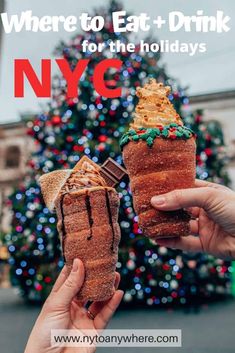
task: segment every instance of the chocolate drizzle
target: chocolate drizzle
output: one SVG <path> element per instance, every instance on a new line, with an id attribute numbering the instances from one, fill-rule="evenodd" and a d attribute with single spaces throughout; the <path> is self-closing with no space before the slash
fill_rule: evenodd
<path id="1" fill-rule="evenodd" d="M 66 262 L 66 260 L 64 254 L 64 241 L 66 233 L 65 230 L 64 217 L 64 213 L 63 204 L 64 198 L 66 194 L 66 193 L 62 195 L 60 203 L 61 220 L 62 224 L 61 230 L 62 236 L 61 240 L 62 252 L 63 257 L 65 264 Z"/>
<path id="2" fill-rule="evenodd" d="M 88 219 L 90 228 L 90 234 L 87 238 L 87 240 L 91 240 L 93 235 L 92 232 L 92 227 L 94 222 L 93 221 L 92 216 L 92 212 L 91 208 L 90 199 L 88 192 L 86 192 L 86 194 L 85 201 L 88 215 Z"/>
<path id="3" fill-rule="evenodd" d="M 109 221 L 110 226 L 112 230 L 112 239 L 111 250 L 113 253 L 114 249 L 114 246 L 115 234 L 113 226 L 112 215 L 110 203 L 108 192 L 108 191 L 106 188 L 105 190 L 106 204 L 107 206 Z"/>
<path id="4" fill-rule="evenodd" d="M 61 241 L 62 249 L 62 253 L 64 260 L 65 263 L 66 261 L 64 254 L 64 242 L 66 234 L 65 228 L 64 217 L 65 217 L 64 212 L 63 204 L 66 193 L 61 196 L 60 206 L 61 218 L 61 231 L 62 237 Z M 112 232 L 112 239 L 111 250 L 113 253 L 114 249 L 115 233 L 113 225 L 111 208 L 110 201 L 108 193 L 108 191 L 105 187 L 105 194 L 107 210 L 108 212 L 109 224 L 111 228 Z M 87 240 L 91 240 L 93 236 L 92 229 L 94 221 L 93 222 L 92 214 L 92 210 L 90 201 L 90 197 L 88 192 L 86 192 L 85 201 L 88 216 L 88 220 L 90 229 L 90 233 L 87 237 Z"/>

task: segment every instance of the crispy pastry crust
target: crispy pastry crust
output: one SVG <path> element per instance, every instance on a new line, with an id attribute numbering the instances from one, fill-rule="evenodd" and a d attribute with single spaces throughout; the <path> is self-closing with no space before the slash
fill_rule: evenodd
<path id="1" fill-rule="evenodd" d="M 186 140 L 179 139 L 173 140 L 160 138 L 156 138 L 152 147 L 148 147 L 145 141 L 131 142 L 124 146 L 123 151 L 123 157 L 130 179 L 130 185 L 133 195 L 134 208 L 139 218 L 139 225 L 145 235 L 153 239 L 158 238 L 177 236 L 188 236 L 190 231 L 189 224 L 190 217 L 186 212 L 182 210 L 171 212 L 164 212 L 155 210 L 151 205 L 150 201 L 153 196 L 168 192 L 176 189 L 189 188 L 194 186 L 195 176 L 196 172 L 195 167 L 196 146 L 194 137 Z"/>
<path id="2" fill-rule="evenodd" d="M 70 176 L 72 172 L 72 170 L 57 170 L 52 172 L 42 175 L 39 180 L 44 201 L 46 205 L 50 211 L 53 211 L 54 207 L 54 203 L 62 187 L 63 187 L 67 180 Z"/>
<path id="3" fill-rule="evenodd" d="M 58 197 L 55 203 L 58 219 L 57 227 L 61 238 L 64 255 L 68 268 L 71 269 L 74 257 L 82 260 L 85 267 L 85 281 L 83 286 L 77 297 L 78 300 L 102 301 L 110 298 L 114 292 L 115 271 L 118 254 L 118 246 L 120 239 L 120 229 L 118 223 L 118 219 L 119 197 L 115 189 L 108 187 L 93 187 L 93 188 L 78 190 Z"/>

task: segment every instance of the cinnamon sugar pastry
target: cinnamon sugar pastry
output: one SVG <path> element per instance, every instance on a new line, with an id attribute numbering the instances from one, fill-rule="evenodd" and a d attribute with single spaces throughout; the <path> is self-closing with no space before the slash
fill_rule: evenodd
<path id="1" fill-rule="evenodd" d="M 109 299 L 113 295 L 114 289 L 115 271 L 118 253 L 118 246 L 120 239 L 120 230 L 118 222 L 119 197 L 114 188 L 108 187 L 99 172 L 99 166 L 86 157 L 83 157 L 78 163 L 73 170 L 65 171 L 56 171 L 43 175 L 40 179 L 41 187 L 45 202 L 50 209 L 56 208 L 58 219 L 57 228 L 61 238 L 63 253 L 67 265 L 71 270 L 73 258 L 78 258 L 83 261 L 85 268 L 85 281 L 77 297 L 80 300 L 101 301 Z"/>
<path id="2" fill-rule="evenodd" d="M 167 97 L 170 92 L 170 87 L 164 87 L 162 83 L 157 83 L 155 79 L 150 79 L 149 83 L 142 88 L 137 88 L 137 96 L 140 98 L 134 116 L 134 120 L 129 129 L 123 136 L 121 140 L 121 146 L 123 150 L 123 159 L 129 175 L 135 211 L 139 217 L 139 225 L 145 235 L 154 239 L 156 238 L 178 236 L 187 236 L 190 230 L 189 225 L 190 218 L 187 212 L 183 210 L 168 212 L 158 211 L 151 206 L 151 199 L 153 196 L 168 192 L 176 189 L 189 188 L 194 186 L 195 174 L 195 157 L 196 153 L 195 134 L 188 128 L 184 126 L 180 117 Z"/>

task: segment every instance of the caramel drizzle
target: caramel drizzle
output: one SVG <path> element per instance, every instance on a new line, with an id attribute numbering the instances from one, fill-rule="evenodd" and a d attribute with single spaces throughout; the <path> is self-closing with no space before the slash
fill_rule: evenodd
<path id="1" fill-rule="evenodd" d="M 114 246 L 115 234 L 113 225 L 111 209 L 110 202 L 109 198 L 108 191 L 106 188 L 105 190 L 106 203 L 107 207 L 109 220 L 109 224 L 112 230 L 112 239 L 111 250 L 113 253 L 114 249 Z"/>
<path id="2" fill-rule="evenodd" d="M 99 171 L 88 165 L 88 163 L 84 162 L 82 166 L 82 169 L 78 170 L 74 170 L 61 189 L 61 193 L 71 192 L 74 191 L 85 188 L 89 188 L 97 186 L 104 186 L 106 185 L 105 181 L 101 176 L 99 172 Z"/>
<path id="3" fill-rule="evenodd" d="M 183 122 L 170 101 L 168 96 L 171 90 L 169 86 L 164 87 L 163 83 L 157 83 L 155 79 L 150 79 L 148 83 L 143 86 L 145 87 L 138 87 L 136 94 L 138 96 L 139 100 L 135 110 L 134 117 L 134 121 L 130 125 L 132 128 L 137 129 L 142 127 L 147 128 L 154 128 L 158 125 L 168 125 L 171 123 L 175 123 L 182 126 Z"/>
<path id="4" fill-rule="evenodd" d="M 90 234 L 87 238 L 87 240 L 91 240 L 93 235 L 92 232 L 92 227 L 94 222 L 92 216 L 92 212 L 91 208 L 90 199 L 88 192 L 86 192 L 85 201 L 86 206 L 87 210 L 89 224 L 90 230 Z"/>

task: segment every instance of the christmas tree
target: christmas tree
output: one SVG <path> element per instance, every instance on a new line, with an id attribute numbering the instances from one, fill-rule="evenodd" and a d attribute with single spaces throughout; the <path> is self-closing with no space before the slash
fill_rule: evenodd
<path id="1" fill-rule="evenodd" d="M 23 183 L 11 196 L 8 202 L 13 211 L 12 232 L 5 236 L 10 254 L 11 273 L 12 283 L 20 288 L 21 294 L 26 298 L 32 300 L 40 300 L 45 298 L 50 290 L 56 276 L 63 265 L 58 235 L 56 229 L 56 217 L 48 211 L 43 202 L 38 184 L 39 175 L 53 170 L 73 167 L 84 154 L 90 157 L 95 162 L 102 163 L 109 156 L 122 163 L 119 145 L 119 139 L 129 125 L 136 102 L 135 89 L 152 77 L 172 87 L 171 99 L 179 113 L 198 135 L 198 177 L 202 179 L 214 179 L 220 182 L 225 182 L 224 163 L 222 158 L 223 142 L 222 133 L 218 134 L 218 127 L 204 124 L 200 111 L 195 116 L 189 112 L 189 102 L 185 92 L 174 79 L 169 77 L 164 67 L 160 63 L 160 53 L 141 53 L 137 43 L 135 53 L 122 52 L 111 54 L 107 47 L 102 53 L 82 53 L 81 46 L 84 39 L 94 43 L 104 42 L 107 46 L 112 41 L 119 40 L 127 44 L 130 40 L 130 34 L 113 33 L 111 13 L 123 9 L 119 2 L 111 1 L 108 8 L 100 8 L 93 13 L 101 15 L 105 18 L 105 28 L 98 33 L 90 32 L 76 35 L 69 43 L 60 43 L 56 50 L 56 56 L 65 58 L 73 69 L 81 58 L 89 58 L 90 62 L 80 82 L 77 98 L 73 99 L 66 97 L 66 82 L 59 76 L 55 77 L 53 83 L 53 98 L 49 104 L 48 111 L 37 116 L 28 123 L 28 132 L 36 142 L 37 149 L 28 164 L 29 172 Z M 229 282 L 229 264 L 205 255 L 190 256 L 152 244 L 141 236 L 137 219 L 134 213 L 130 191 L 127 183 L 121 182 L 119 188 L 120 202 L 120 222 L 122 237 L 119 259 L 117 267 L 122 277 L 121 287 L 125 290 L 124 302 L 136 304 L 159 305 L 187 304 L 206 298 L 211 298 L 220 293 L 226 294 Z M 98 95 L 93 86 L 92 77 L 95 66 L 104 58 L 120 58 L 123 62 L 122 68 L 118 71 L 109 70 L 105 76 L 106 83 L 112 88 L 117 82 L 123 89 L 122 98 L 108 99 Z M 151 43 L 151 37 L 147 39 Z"/>

